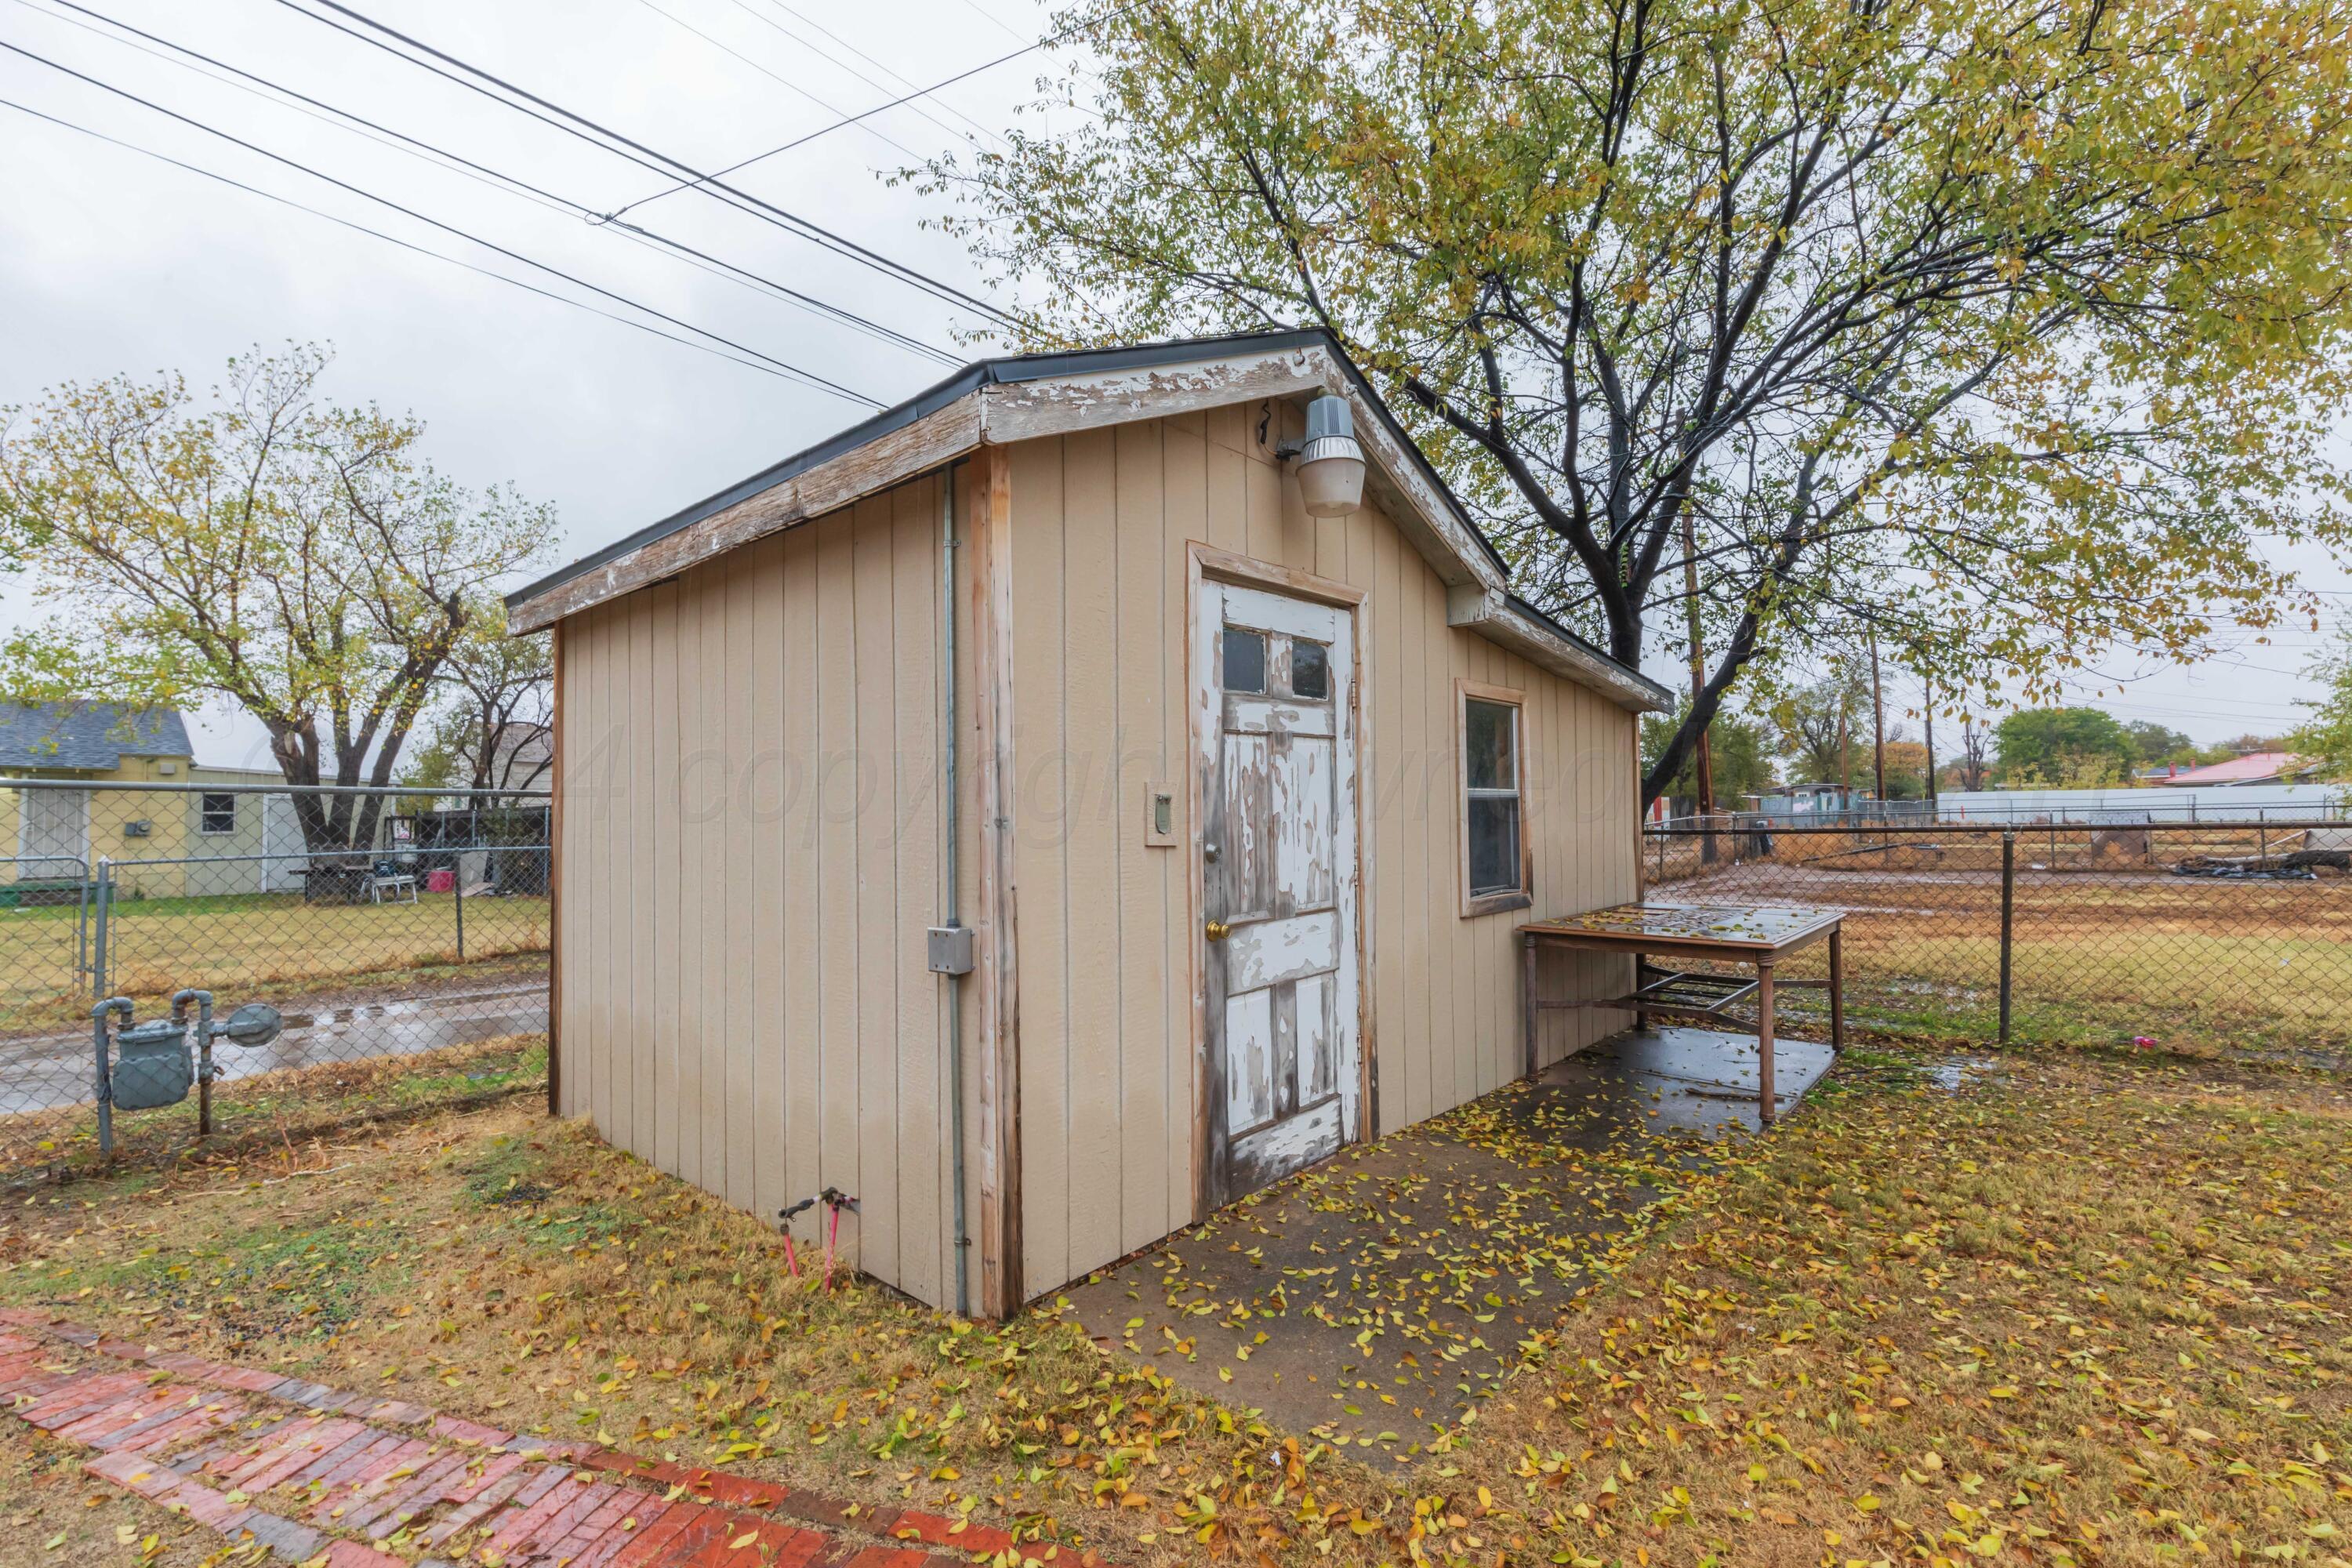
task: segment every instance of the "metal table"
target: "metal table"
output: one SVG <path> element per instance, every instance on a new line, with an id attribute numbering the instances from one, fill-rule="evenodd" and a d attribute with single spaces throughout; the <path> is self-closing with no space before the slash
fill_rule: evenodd
<path id="1" fill-rule="evenodd" d="M 1651 902 L 1614 906 L 1579 915 L 1520 925 L 1525 1069 L 1537 1070 L 1537 1021 L 1541 1011 L 1588 1008 L 1631 1010 L 1643 1027 L 1652 1010 L 1695 1014 L 1733 1029 L 1746 1030 L 1748 1026 L 1725 1010 L 1753 996 L 1758 1005 L 1759 1117 L 1767 1124 L 1776 1117 L 1773 1058 L 1776 989 L 1824 987 L 1829 993 L 1832 1050 L 1843 1050 L 1842 913 L 1759 905 Z M 1544 947 L 1631 954 L 1636 959 L 1636 989 L 1627 995 L 1577 1001 L 1545 999 L 1538 994 L 1538 954 Z M 1825 939 L 1830 946 L 1827 980 L 1778 980 L 1775 970 L 1790 955 Z M 1754 967 L 1754 981 L 1706 971 L 1671 969 L 1651 963 L 1652 956 Z"/>

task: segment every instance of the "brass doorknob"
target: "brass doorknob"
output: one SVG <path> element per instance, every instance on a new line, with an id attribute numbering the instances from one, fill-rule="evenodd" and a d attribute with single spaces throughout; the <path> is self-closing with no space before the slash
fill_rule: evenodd
<path id="1" fill-rule="evenodd" d="M 1231 933 L 1231 927 L 1224 922 L 1213 920 L 1207 922 L 1204 928 L 1204 937 L 1211 942 L 1222 942 Z"/>

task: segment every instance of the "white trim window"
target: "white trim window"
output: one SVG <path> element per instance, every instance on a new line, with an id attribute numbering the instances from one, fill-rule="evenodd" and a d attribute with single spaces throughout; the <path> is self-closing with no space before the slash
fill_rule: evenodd
<path id="1" fill-rule="evenodd" d="M 208 837 L 228 836 L 235 833 L 237 826 L 237 796 L 234 791 L 203 792 L 199 796 L 199 834 Z"/>
<path id="2" fill-rule="evenodd" d="M 1459 680 L 1462 806 L 1461 818 L 1462 912 L 1465 917 L 1529 907 L 1532 902 L 1532 858 L 1526 829 L 1524 693 Z"/>

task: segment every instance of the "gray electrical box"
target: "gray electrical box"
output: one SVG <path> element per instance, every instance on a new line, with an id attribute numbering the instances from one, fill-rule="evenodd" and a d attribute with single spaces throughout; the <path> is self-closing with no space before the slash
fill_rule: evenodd
<path id="1" fill-rule="evenodd" d="M 952 975 L 968 974 L 974 969 L 973 928 L 958 925 L 928 928 L 929 970 L 933 973 Z"/>

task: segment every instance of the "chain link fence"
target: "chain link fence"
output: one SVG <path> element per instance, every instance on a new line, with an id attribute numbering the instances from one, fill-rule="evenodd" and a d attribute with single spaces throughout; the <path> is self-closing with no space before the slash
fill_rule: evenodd
<path id="1" fill-rule="evenodd" d="M 2352 1058 L 2352 823 L 2342 820 L 2160 822 L 2116 812 L 2110 820 L 1994 825 L 1908 821 L 1820 826 L 1741 816 L 1650 827 L 1643 839 L 1648 899 L 1792 906 L 1843 911 L 1848 1019 L 1883 1033 L 1941 1038 L 2041 1040 L 2161 1047 L 2340 1068 Z M 1827 955 L 1816 948 L 1790 967 L 1794 978 L 1819 977 Z M 1791 994 L 1803 1028 L 1802 1009 L 1821 1006 L 1820 993 Z"/>
<path id="2" fill-rule="evenodd" d="M 176 992 L 209 990 L 221 1015 L 245 1002 L 268 1002 L 283 1014 L 284 1032 L 265 1047 L 215 1046 L 211 1094 L 111 1116 L 116 1153 L 139 1160 L 171 1156 L 210 1139 L 280 1136 L 365 1114 L 496 1096 L 545 1081 L 550 942 L 550 805 L 544 795 L 297 789 L 237 782 L 146 785 L 66 780 L 0 780 L 0 1182 L 53 1174 L 97 1161 L 100 1083 L 92 1011 L 110 997 L 126 998 L 140 1023 L 168 1015 Z"/>

